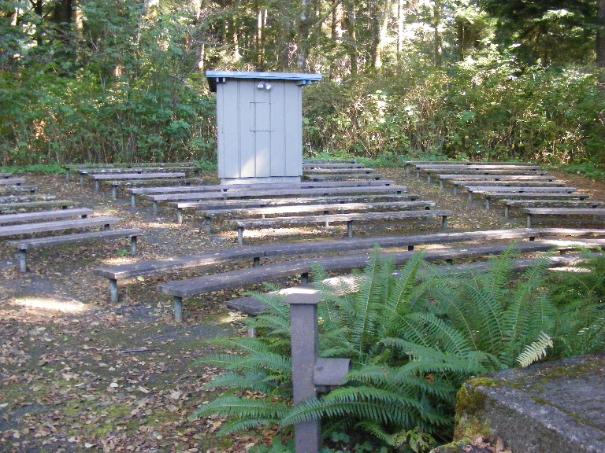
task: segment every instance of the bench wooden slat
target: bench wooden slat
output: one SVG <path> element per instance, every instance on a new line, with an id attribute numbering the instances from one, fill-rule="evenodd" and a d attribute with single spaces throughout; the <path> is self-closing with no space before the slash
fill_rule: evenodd
<path id="1" fill-rule="evenodd" d="M 403 201 L 401 202 L 352 203 L 332 204 L 289 205 L 270 207 L 210 209 L 197 211 L 202 216 L 207 217 L 211 217 L 233 215 L 246 215 L 250 216 L 263 215 L 280 215 L 287 214 L 325 212 L 327 215 L 328 211 L 334 212 L 357 211 L 368 211 L 384 209 L 406 209 L 423 208 L 428 209 L 436 205 L 430 201 Z"/>
<path id="2" fill-rule="evenodd" d="M 305 181 L 310 182 L 325 182 L 329 181 L 336 182 L 367 182 L 376 181 L 380 182 L 386 180 L 383 176 L 377 173 L 372 173 L 370 174 L 332 174 L 328 175 L 310 174 L 304 174 L 303 177 Z"/>
<path id="3" fill-rule="evenodd" d="M 109 174 L 93 174 L 89 176 L 96 181 L 119 180 L 149 179 L 170 179 L 185 178 L 186 174 L 182 172 L 164 173 L 159 172 L 157 173 L 131 173 Z"/>
<path id="4" fill-rule="evenodd" d="M 0 237 L 7 237 L 32 234 L 36 233 L 60 231 L 75 229 L 82 229 L 103 226 L 105 227 L 119 222 L 122 219 L 115 217 L 94 217 L 84 219 L 70 220 L 16 225 L 0 227 Z"/>
<path id="5" fill-rule="evenodd" d="M 76 217 L 84 217 L 92 214 L 93 210 L 88 208 L 75 208 L 73 209 L 66 209 L 45 211 L 41 211 L 24 213 L 0 215 L 0 224 L 21 223 L 49 219 L 62 219 Z"/>
<path id="6" fill-rule="evenodd" d="M 315 168 L 313 169 L 308 169 L 304 170 L 304 174 L 317 174 L 321 175 L 326 174 L 367 174 L 374 173 L 376 170 L 369 168 Z"/>
<path id="7" fill-rule="evenodd" d="M 315 259 L 308 259 L 268 265 L 210 275 L 188 279 L 163 283 L 159 287 L 163 293 L 180 299 L 192 297 L 207 293 L 225 289 L 242 288 L 250 285 L 274 281 L 293 276 L 310 273 L 316 265 L 329 272 L 341 272 L 363 267 L 367 265 L 371 257 L 371 251 L 364 254 Z M 494 255 L 503 253 L 510 249 L 510 244 L 457 249 L 430 251 L 423 253 L 424 259 L 431 261 L 465 259 L 473 257 Z M 605 239 L 575 241 L 543 240 L 527 243 L 517 244 L 515 248 L 522 253 L 532 253 L 553 250 L 570 250 L 582 247 L 599 247 L 605 244 Z M 382 252 L 381 256 L 390 259 L 397 265 L 402 265 L 412 257 L 415 252 L 408 252 L 390 253 Z"/>
<path id="8" fill-rule="evenodd" d="M 25 178 L 19 177 L 17 178 L 0 178 L 0 185 L 20 185 L 25 183 Z"/>
<path id="9" fill-rule="evenodd" d="M 10 203 L 0 203 L 0 213 L 10 213 L 22 210 L 29 210 L 41 208 L 57 207 L 61 207 L 65 209 L 70 206 L 74 205 L 73 201 L 67 200 L 44 200 L 40 201 L 30 201 Z"/>
<path id="10" fill-rule="evenodd" d="M 517 192 L 521 193 L 526 192 L 539 193 L 537 192 L 555 193 L 559 192 L 566 193 L 570 193 L 575 192 L 578 188 L 565 186 L 563 187 L 538 187 L 518 186 L 500 187 L 494 188 L 494 186 L 463 186 L 466 190 L 473 193 L 490 192 L 497 192 L 501 193 L 510 192 Z"/>
<path id="11" fill-rule="evenodd" d="M 172 186 L 162 187 L 140 188 L 131 189 L 129 192 L 136 195 L 174 193 L 201 192 L 226 191 L 234 191 L 264 189 L 275 189 L 308 188 L 339 187 L 372 186 L 386 186 L 396 184 L 391 180 L 381 180 L 379 181 L 348 181 L 344 182 L 338 181 L 314 182 L 288 183 L 265 183 L 243 184 L 219 185 Z"/>
<path id="12" fill-rule="evenodd" d="M 11 173 L 0 173 L 0 178 L 12 178 L 13 176 L 13 174 Z"/>
<path id="13" fill-rule="evenodd" d="M 490 181 L 488 180 L 515 181 L 523 181 L 527 180 L 532 181 L 552 181 L 556 179 L 554 176 L 546 175 L 515 175 L 505 174 L 501 175 L 495 174 L 496 175 L 466 174 L 441 174 L 436 176 L 442 180 L 483 180 Z"/>
<path id="14" fill-rule="evenodd" d="M 519 164 L 456 164 L 416 164 L 415 167 L 421 170 L 444 170 L 457 168 L 461 168 L 487 170 L 513 169 L 530 170 L 540 170 L 540 166 Z"/>
<path id="15" fill-rule="evenodd" d="M 26 195 L 14 195 L 0 196 L 0 203 L 7 204 L 19 202 L 26 202 L 43 201 L 54 200 L 57 198 L 53 195 L 35 194 L 30 194 Z"/>
<path id="16" fill-rule="evenodd" d="M 34 193 L 38 190 L 37 186 L 29 185 L 20 185 L 18 186 L 0 186 L 0 193 L 4 194 L 21 193 L 27 192 L 28 193 Z"/>
<path id="17" fill-rule="evenodd" d="M 560 181 L 551 181 L 539 180 L 535 181 L 527 180 L 520 181 L 516 180 L 494 181 L 478 180 L 471 179 L 467 180 L 448 180 L 448 183 L 454 186 L 463 187 L 471 186 L 492 187 L 517 187 L 521 185 L 525 188 L 530 187 L 532 188 L 537 187 L 565 187 L 567 183 Z"/>
<path id="18" fill-rule="evenodd" d="M 548 175 L 547 171 L 539 170 L 529 170 L 512 168 L 502 169 L 483 169 L 463 167 L 458 168 L 438 169 L 430 169 L 418 170 L 419 174 L 421 172 L 435 175 L 440 174 L 462 174 L 493 175 Z"/>
<path id="19" fill-rule="evenodd" d="M 588 215 L 605 216 L 605 209 L 599 208 L 525 208 L 524 212 L 534 215 Z"/>
<path id="20" fill-rule="evenodd" d="M 157 276 L 188 269 L 220 265 L 239 260 L 250 260 L 259 263 L 261 258 L 286 256 L 337 253 L 352 251 L 370 250 L 377 246 L 384 248 L 403 248 L 412 249 L 416 246 L 426 244 L 444 244 L 486 240 L 517 240 L 560 236 L 583 237 L 605 236 L 605 229 L 586 229 L 543 228 L 535 229 L 491 230 L 456 233 L 441 233 L 422 235 L 360 238 L 353 240 L 347 239 L 293 243 L 282 243 L 258 246 L 249 246 L 218 250 L 201 254 L 177 257 L 168 259 L 148 260 L 137 263 L 106 266 L 95 269 L 94 273 L 111 281 L 113 301 L 117 303 L 118 291 L 117 281 L 144 276 Z"/>
<path id="21" fill-rule="evenodd" d="M 93 174 L 137 174 L 156 173 L 160 172 L 164 173 L 183 172 L 187 172 L 195 169 L 195 167 L 179 166 L 172 167 L 143 167 L 113 168 L 101 168 L 103 169 L 93 168 L 79 169 L 78 171 L 81 175 L 86 176 Z"/>
<path id="22" fill-rule="evenodd" d="M 219 192 L 183 193 L 171 194 L 147 195 L 145 196 L 155 202 L 168 201 L 178 201 L 197 200 L 231 198 L 275 197 L 296 196 L 325 196 L 343 194 L 374 193 L 402 193 L 408 191 L 405 186 L 394 186 L 365 186 L 343 187 L 329 187 L 325 188 L 295 189 L 257 190 L 226 192 Z"/>
<path id="23" fill-rule="evenodd" d="M 100 239 L 110 239 L 137 236 L 138 237 L 143 235 L 144 231 L 140 229 L 118 229 L 114 230 L 108 230 L 79 233 L 64 235 L 45 237 L 33 238 L 8 242 L 9 245 L 14 246 L 20 250 L 27 250 L 65 244 L 83 242 Z"/>

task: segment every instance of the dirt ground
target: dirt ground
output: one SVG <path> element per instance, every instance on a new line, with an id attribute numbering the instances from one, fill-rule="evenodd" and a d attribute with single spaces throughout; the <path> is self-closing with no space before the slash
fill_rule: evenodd
<path id="1" fill-rule="evenodd" d="M 20 275 L 15 268 L 14 250 L 0 243 L 0 451 L 244 451 L 256 442 L 253 436 L 222 439 L 214 435 L 222 421 L 212 419 L 193 421 L 189 419 L 195 407 L 214 398 L 202 388 L 219 370 L 194 365 L 194 361 L 213 350 L 206 340 L 228 335 L 245 334 L 241 316 L 226 309 L 224 302 L 245 293 L 251 288 L 216 293 L 185 302 L 187 317 L 181 326 L 173 322 L 170 301 L 156 290 L 159 280 L 141 278 L 122 288 L 120 304 L 109 303 L 107 282 L 91 272 L 99 265 L 178 256 L 235 246 L 235 233 L 226 231 L 214 234 L 198 231 L 194 220 L 189 217 L 183 225 L 176 224 L 174 212 L 164 208 L 155 218 L 148 206 L 130 207 L 126 197 L 114 202 L 107 192 L 96 195 L 89 185 L 82 187 L 59 176 L 28 176 L 28 182 L 39 186 L 39 192 L 73 200 L 77 206 L 94 208 L 97 214 L 123 217 L 120 227 L 145 229 L 146 234 L 140 241 L 139 256 L 130 258 L 126 241 L 96 243 L 34 251 L 30 258 L 31 273 Z M 480 204 L 468 206 L 464 197 L 453 195 L 412 176 L 407 178 L 401 170 L 384 170 L 384 174 L 409 187 L 409 191 L 436 202 L 438 208 L 452 210 L 454 214 L 449 223 L 452 231 L 522 227 L 525 221 L 519 217 L 506 222 L 499 210 L 486 211 Z M 345 228 L 267 230 L 251 235 L 248 244 L 275 241 L 315 241 L 319 238 L 343 237 Z M 428 221 L 364 228 L 358 235 L 433 232 L 439 229 L 438 221 Z M 603 199 L 605 185 L 574 176 L 560 175 L 574 185 L 592 191 L 595 198 Z M 231 266 L 180 273 L 179 278 L 216 272 Z"/>

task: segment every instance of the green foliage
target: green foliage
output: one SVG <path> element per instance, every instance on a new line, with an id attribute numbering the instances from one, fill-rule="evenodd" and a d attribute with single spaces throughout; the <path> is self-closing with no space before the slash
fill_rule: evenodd
<path id="1" fill-rule="evenodd" d="M 305 115 L 314 121 L 305 123 L 307 145 L 310 149 L 329 150 L 343 150 L 352 155 L 367 157 L 377 157 L 390 154 L 410 156 L 432 154 L 458 159 L 519 160 L 565 164 L 589 159 L 602 164 L 605 133 L 598 116 L 604 104 L 597 87 L 597 72 L 588 68 L 577 67 L 557 68 L 525 67 L 518 64 L 510 55 L 489 50 L 474 55 L 446 68 L 438 68 L 413 61 L 408 62 L 379 77 L 360 77 L 343 84 L 327 83 L 308 88 L 306 92 Z"/>
<path id="2" fill-rule="evenodd" d="M 61 165 L 57 164 L 31 164 L 33 165 L 13 166 L 5 166 L 1 167 L 1 171 L 4 172 L 16 174 L 53 174 L 58 175 L 67 173 L 66 171 Z"/>
<path id="3" fill-rule="evenodd" d="M 582 175 L 591 179 L 596 180 L 605 181 L 605 168 L 601 166 L 596 162 L 592 161 L 585 161 L 587 162 L 572 163 L 565 165 L 556 165 L 552 167 L 554 168 L 572 174 Z"/>
<path id="4" fill-rule="evenodd" d="M 438 440 L 446 440 L 452 429 L 455 394 L 463 381 L 472 377 L 516 366 L 527 366 L 545 358 L 557 358 L 602 350 L 605 346 L 605 318 L 601 296 L 604 292 L 603 275 L 584 277 L 583 285 L 563 281 L 553 285 L 548 276 L 546 259 L 518 276 L 513 271 L 514 255 L 513 251 L 492 261 L 490 273 L 457 276 L 425 263 L 419 253 L 394 275 L 394 265 L 376 255 L 364 271 L 355 275 L 358 286 L 357 292 L 341 295 L 320 283 L 325 274 L 319 269 L 314 271 L 324 298 L 319 306 L 320 330 L 320 353 L 322 357 L 348 357 L 353 363 L 345 385 L 295 407 L 291 407 L 289 308 L 276 296 L 256 295 L 267 304 L 267 312 L 248 322 L 258 331 L 258 338 L 237 338 L 216 341 L 226 352 L 203 360 L 200 364 L 223 368 L 227 373 L 210 384 L 210 388 L 227 390 L 224 395 L 200 408 L 195 417 L 217 415 L 229 418 L 222 434 L 228 434 L 238 430 L 279 425 L 287 437 L 289 427 L 300 422 L 321 418 L 327 445 L 335 446 L 345 438 L 349 446 L 370 438 L 375 452 L 381 446 L 427 452 Z M 569 304 L 559 302 L 570 291 L 576 291 L 577 297 Z M 590 265 L 596 270 L 605 271 L 605 259 Z M 584 291 L 587 287 L 599 290 Z"/>

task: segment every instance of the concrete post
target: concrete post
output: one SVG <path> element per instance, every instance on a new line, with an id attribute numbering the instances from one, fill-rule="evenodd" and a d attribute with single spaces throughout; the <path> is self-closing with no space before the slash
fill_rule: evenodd
<path id="1" fill-rule="evenodd" d="M 23 273 L 27 272 L 27 250 L 25 249 L 19 249 L 18 254 L 18 258 L 19 270 L 22 274 Z"/>
<path id="2" fill-rule="evenodd" d="M 299 404 L 316 396 L 316 391 L 314 381 L 314 369 L 319 347 L 317 319 L 317 305 L 320 301 L 320 291 L 301 288 L 286 297 L 286 301 L 291 307 L 291 333 L 293 394 L 294 404 Z M 314 420 L 295 425 L 295 448 L 297 453 L 318 453 L 320 446 L 320 420 Z"/>
<path id="3" fill-rule="evenodd" d="M 136 198 L 135 194 L 131 194 L 131 207 L 134 208 L 136 207 Z"/>

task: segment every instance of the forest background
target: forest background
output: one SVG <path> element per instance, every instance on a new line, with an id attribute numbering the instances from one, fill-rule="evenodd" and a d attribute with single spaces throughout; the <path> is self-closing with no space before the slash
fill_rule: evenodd
<path id="1" fill-rule="evenodd" d="M 348 154 L 391 162 L 404 156 L 437 156 L 494 160 L 522 159 L 555 164 L 572 164 L 591 172 L 605 164 L 605 95 L 602 73 L 605 62 L 605 0 L 393 0 L 371 1 L 337 0 L 144 0 L 5 0 L 0 3 L 0 164 L 7 165 L 88 161 L 214 160 L 215 144 L 214 94 L 210 93 L 203 72 L 208 69 L 320 72 L 326 80 L 305 90 L 305 150 L 311 156 L 319 153 Z"/>

